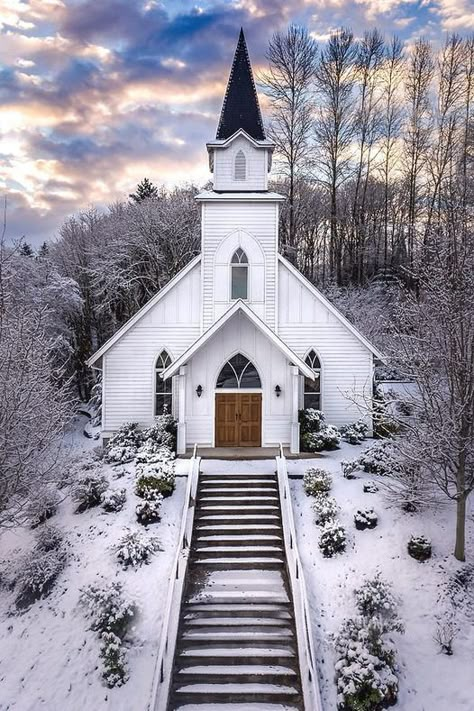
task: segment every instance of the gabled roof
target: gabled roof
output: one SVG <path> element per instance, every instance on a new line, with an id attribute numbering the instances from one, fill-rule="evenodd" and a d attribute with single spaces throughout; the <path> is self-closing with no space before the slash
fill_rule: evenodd
<path id="1" fill-rule="evenodd" d="M 98 360 L 134 325 L 152 308 L 183 278 L 201 261 L 201 255 L 198 255 L 193 259 L 177 274 L 131 318 L 107 341 L 86 361 L 86 365 L 91 366 Z"/>
<path id="2" fill-rule="evenodd" d="M 179 357 L 166 369 L 161 374 L 162 379 L 166 379 L 177 373 L 180 367 L 185 363 L 217 333 L 236 313 L 241 312 L 284 354 L 287 359 L 300 369 L 303 374 L 312 379 L 316 378 L 315 377 L 313 370 L 282 341 L 242 300 L 238 300 Z"/>
<path id="3" fill-rule="evenodd" d="M 265 140 L 265 134 L 257 95 L 243 29 L 241 29 L 228 82 L 216 135 L 216 139 L 227 139 L 241 128 L 245 130 L 247 134 L 257 140 Z"/>
<path id="4" fill-rule="evenodd" d="M 304 284 L 323 305 L 377 358 L 383 361 L 386 360 L 385 356 L 363 336 L 357 328 L 351 324 L 335 306 L 298 270 L 285 258 L 279 253 L 278 259 L 300 282 Z"/>

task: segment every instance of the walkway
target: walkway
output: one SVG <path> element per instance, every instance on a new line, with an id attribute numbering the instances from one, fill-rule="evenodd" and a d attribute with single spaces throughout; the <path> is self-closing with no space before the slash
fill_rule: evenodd
<path id="1" fill-rule="evenodd" d="M 293 609 L 285 566 L 285 558 L 277 478 L 269 461 L 268 471 L 240 472 L 237 464 L 233 473 L 213 473 L 203 461 L 203 472 L 200 476 L 188 576 L 181 610 L 170 704 L 169 709 L 184 711 L 205 711 L 209 709 L 263 711 L 301 710 L 303 706 L 301 692 Z"/>

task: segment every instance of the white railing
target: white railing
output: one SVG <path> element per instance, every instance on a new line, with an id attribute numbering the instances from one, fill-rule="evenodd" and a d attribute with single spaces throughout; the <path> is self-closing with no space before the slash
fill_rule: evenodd
<path id="1" fill-rule="evenodd" d="M 160 645 L 155 668 L 151 698 L 148 707 L 149 711 L 166 711 L 172 678 L 172 673 L 178 629 L 181 603 L 188 563 L 192 535 L 199 471 L 201 458 L 197 454 L 197 445 L 195 445 L 189 468 L 184 506 L 177 550 L 170 576 L 166 606 L 163 618 Z"/>
<path id="2" fill-rule="evenodd" d="M 276 458 L 277 474 L 280 497 L 285 550 L 294 608 L 299 662 L 304 704 L 305 711 L 322 711 L 321 697 L 316 667 L 316 660 L 311 630 L 311 623 L 304 574 L 298 550 L 286 461 L 281 443 L 280 452 Z"/>

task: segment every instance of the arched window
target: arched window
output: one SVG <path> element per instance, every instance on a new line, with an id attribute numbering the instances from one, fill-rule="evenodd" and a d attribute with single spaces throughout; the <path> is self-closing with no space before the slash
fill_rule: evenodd
<path id="1" fill-rule="evenodd" d="M 240 149 L 235 156 L 234 169 L 234 179 L 237 181 L 244 181 L 246 178 L 246 158 L 244 152 Z"/>
<path id="2" fill-rule="evenodd" d="M 171 365 L 171 359 L 166 350 L 163 350 L 158 357 L 156 362 L 155 385 L 155 415 L 172 414 L 172 377 L 165 380 L 161 379 L 161 372 Z"/>
<path id="3" fill-rule="evenodd" d="M 255 388 L 261 388 L 261 380 L 255 367 L 246 357 L 241 354 L 237 354 L 230 359 L 224 366 L 220 372 L 217 381 L 216 388 L 232 388 L 236 389 Z"/>
<path id="4" fill-rule="evenodd" d="M 231 260 L 231 298 L 232 300 L 248 298 L 248 259 L 244 251 L 239 247 L 234 253 Z"/>
<path id="5" fill-rule="evenodd" d="M 314 349 L 311 349 L 305 359 L 305 363 L 311 367 L 315 374 L 315 379 L 314 381 L 307 377 L 304 380 L 304 409 L 308 409 L 311 408 L 319 410 L 321 405 L 321 366 L 319 358 Z"/>

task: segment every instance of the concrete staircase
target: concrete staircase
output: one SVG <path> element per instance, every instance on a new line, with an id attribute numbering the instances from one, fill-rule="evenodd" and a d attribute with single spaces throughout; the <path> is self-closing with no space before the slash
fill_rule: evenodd
<path id="1" fill-rule="evenodd" d="M 191 552 L 185 591 L 182 602 L 169 709 L 187 711 L 275 711 L 303 709 L 293 611 L 286 572 L 279 495 L 276 474 L 270 473 L 202 473 L 200 477 Z"/>

